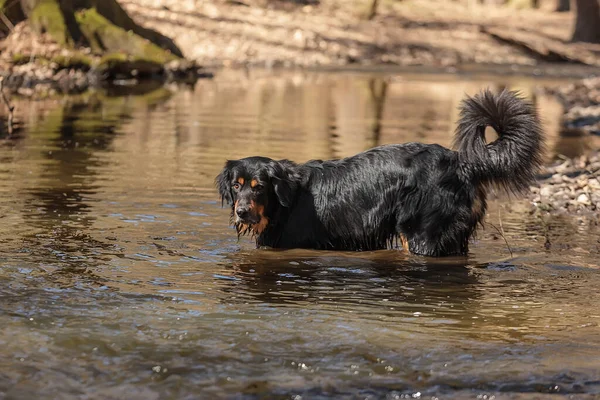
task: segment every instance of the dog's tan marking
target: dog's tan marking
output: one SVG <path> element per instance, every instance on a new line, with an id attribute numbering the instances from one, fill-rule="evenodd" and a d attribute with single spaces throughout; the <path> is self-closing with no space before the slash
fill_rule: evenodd
<path id="1" fill-rule="evenodd" d="M 251 188 L 255 188 L 258 184 L 258 181 L 256 179 L 252 179 L 250 183 Z"/>
<path id="2" fill-rule="evenodd" d="M 482 188 L 478 188 L 477 192 L 472 204 L 471 208 L 471 212 L 472 218 L 479 222 L 483 217 L 485 212 L 484 205 L 485 192 Z"/>
<path id="3" fill-rule="evenodd" d="M 250 226 L 246 224 L 239 224 L 240 232 L 244 232 L 250 228 Z"/>
<path id="4" fill-rule="evenodd" d="M 240 185 L 244 185 L 245 181 L 246 180 L 242 177 L 241 177 L 237 179 L 237 181 Z"/>
<path id="5" fill-rule="evenodd" d="M 264 214 L 265 205 L 258 205 L 253 201 L 251 201 L 251 208 L 260 218 L 259 223 L 252 225 L 252 232 L 256 235 L 260 235 L 266 228 L 269 222 L 269 220 Z"/>
<path id="6" fill-rule="evenodd" d="M 404 234 L 400 234 L 399 236 L 401 243 L 402 246 L 404 250 L 409 251 L 409 247 L 408 240 Z"/>

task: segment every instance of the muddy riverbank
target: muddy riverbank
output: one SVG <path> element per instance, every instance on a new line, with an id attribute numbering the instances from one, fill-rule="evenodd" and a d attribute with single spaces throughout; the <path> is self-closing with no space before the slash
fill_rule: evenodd
<path id="1" fill-rule="evenodd" d="M 133 87 L 153 82 L 155 87 L 159 85 L 173 82 L 193 84 L 198 79 L 212 77 L 212 72 L 208 71 L 192 60 L 175 59 L 165 64 L 119 54 L 101 55 L 93 53 L 90 48 L 66 48 L 58 44 L 47 34 L 36 35 L 32 32 L 27 22 L 22 22 L 13 28 L 9 35 L 0 41 L 0 75 L 4 89 L 26 97 L 46 97 L 55 95 L 74 94 L 81 93 L 89 89 L 110 86 Z"/>
<path id="2" fill-rule="evenodd" d="M 531 199 L 534 205 L 542 211 L 551 212 L 565 212 L 578 214 L 583 213 L 596 213 L 600 208 L 600 156 L 600 152 L 596 151 L 579 157 L 568 159 L 562 158 L 543 168 L 538 185 L 531 188 Z"/>
<path id="3" fill-rule="evenodd" d="M 581 149 L 575 153 L 583 153 L 569 158 L 569 153 L 563 154 L 558 154 L 554 161 L 550 163 L 543 170 L 537 187 L 532 188 L 532 199 L 534 203 L 540 210 L 552 212 L 595 213 L 600 209 L 600 154 L 599 150 L 600 136 L 600 78 L 594 77 L 557 86 L 544 88 L 544 92 L 556 97 L 563 107 L 564 111 L 561 123 L 561 136 L 582 142 L 587 141 L 592 144 L 586 149 Z M 575 146 L 570 146 L 569 150 L 573 151 Z"/>

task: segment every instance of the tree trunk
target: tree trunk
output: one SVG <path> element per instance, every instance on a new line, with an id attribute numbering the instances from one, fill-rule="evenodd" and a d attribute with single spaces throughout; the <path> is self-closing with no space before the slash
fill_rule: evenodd
<path id="1" fill-rule="evenodd" d="M 370 93 L 373 104 L 374 112 L 372 132 L 372 140 L 371 147 L 377 146 L 380 144 L 383 115 L 388 85 L 387 81 L 380 79 L 373 78 L 369 82 Z"/>
<path id="2" fill-rule="evenodd" d="M 6 32 L 12 29 L 11 25 L 26 19 L 35 32 L 48 34 L 58 43 L 66 47 L 73 47 L 80 46 L 91 47 L 93 52 L 97 54 L 116 53 L 123 54 L 140 59 L 147 59 L 154 62 L 163 63 L 183 56 L 180 50 L 172 40 L 153 30 L 145 28 L 135 23 L 123 9 L 116 0 L 0 0 L 0 10 L 8 19 L 0 19 L 0 30 Z"/>
<path id="3" fill-rule="evenodd" d="M 570 11 L 571 7 L 570 6 L 570 0 L 558 0 L 556 10 L 554 11 L 559 12 L 565 12 Z"/>
<path id="4" fill-rule="evenodd" d="M 599 0 L 576 0 L 576 26 L 572 37 L 572 41 L 576 42 L 580 41 L 581 42 L 600 43 L 600 7 Z"/>

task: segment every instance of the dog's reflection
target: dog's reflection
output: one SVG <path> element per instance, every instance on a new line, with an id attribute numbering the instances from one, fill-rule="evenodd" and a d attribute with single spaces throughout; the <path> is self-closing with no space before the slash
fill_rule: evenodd
<path id="1" fill-rule="evenodd" d="M 227 302 L 245 302 L 250 301 L 274 304 L 297 304 L 318 303 L 364 306 L 366 312 L 371 304 L 386 304 L 380 311 L 392 308 L 410 310 L 430 305 L 431 310 L 442 305 L 462 308 L 468 307 L 472 300 L 478 296 L 478 279 L 467 257 L 436 259 L 413 256 L 397 251 L 382 251 L 357 253 L 323 252 L 300 250 L 262 250 L 230 255 L 227 267 L 237 279 L 221 289 L 228 293 Z"/>

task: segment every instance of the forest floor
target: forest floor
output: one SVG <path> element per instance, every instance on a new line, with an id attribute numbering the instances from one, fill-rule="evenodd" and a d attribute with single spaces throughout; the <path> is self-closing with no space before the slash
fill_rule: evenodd
<path id="1" fill-rule="evenodd" d="M 366 12 L 366 2 L 360 7 L 356 1 L 342 0 L 302 5 L 286 2 L 262 2 L 258 0 L 232 0 L 221 2 L 166 0 L 122 0 L 121 4 L 139 23 L 165 33 L 174 39 L 186 56 L 206 66 L 306 66 L 379 65 L 383 64 L 446 67 L 464 64 L 484 64 L 533 66 L 539 63 L 540 58 L 520 46 L 509 45 L 488 32 L 489 27 L 502 31 L 523 31 L 536 34 L 539 39 L 567 41 L 572 31 L 573 15 L 542 10 L 520 10 L 504 7 L 467 6 L 460 3 L 440 0 L 407 0 L 399 2 L 382 2 L 377 15 L 371 20 L 362 17 Z"/>

